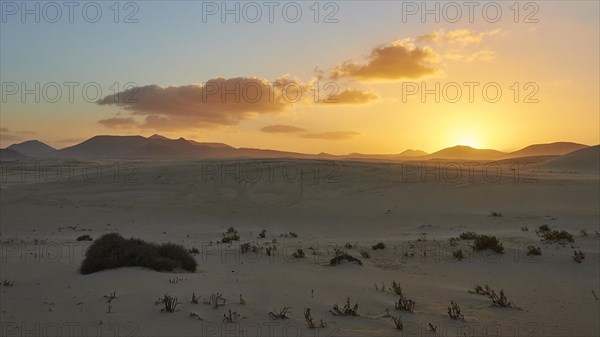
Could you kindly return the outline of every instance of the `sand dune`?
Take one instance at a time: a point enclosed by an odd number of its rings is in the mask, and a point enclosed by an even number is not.
[[[550,170],[568,170],[580,172],[600,172],[600,144],[595,146],[589,147],[569,153],[565,155],[548,161],[542,165],[542,168]]]
[[[598,176],[538,172],[534,182],[515,181],[511,171],[493,182],[476,170],[472,181],[464,170],[456,181],[457,172],[428,171],[425,177],[401,164],[330,161],[253,159],[247,160],[145,162],[120,162],[121,168],[131,164],[136,174],[113,177],[115,161],[98,162],[104,174],[96,181],[77,174],[72,181],[65,177],[58,181],[38,181],[33,168],[24,183],[16,171],[8,174],[0,189],[2,277],[15,283],[0,289],[2,321],[20,324],[4,326],[6,336],[56,325],[63,327],[75,321],[75,335],[82,335],[85,323],[108,335],[118,326],[122,334],[139,336],[246,335],[275,336],[293,335],[372,336],[399,336],[386,312],[403,319],[406,335],[433,336],[427,329],[429,323],[438,327],[438,335],[453,335],[482,336],[492,329],[541,336],[593,336],[599,334],[599,303],[592,293],[599,294],[600,258],[598,229],[600,188]],[[84,233],[94,238],[113,232],[154,242],[172,242],[201,251],[195,257],[199,265],[196,273],[161,273],[139,268],[121,268],[83,276],[77,272],[88,242],[75,240]],[[500,256],[490,252],[474,252],[467,240],[450,245],[448,239],[468,231],[497,236],[507,252]],[[533,230],[543,224],[574,234],[574,244],[543,243]],[[468,293],[476,285],[488,284],[522,309],[494,307],[486,296]],[[393,309],[400,297],[389,290],[380,291],[382,281],[388,289],[394,280],[400,283],[407,297],[417,302],[413,313]],[[358,317],[333,316],[329,311],[335,303],[343,306],[347,298],[359,304]],[[337,247],[362,260],[363,266],[354,264],[328,265]],[[155,302],[166,293],[180,298],[176,313],[161,313]],[[240,253],[242,243],[279,247],[275,255]],[[329,327],[316,331],[307,327],[302,313],[307,306],[316,320],[324,319]],[[216,244],[230,225],[239,230],[240,240],[229,244]],[[446,313],[451,300],[461,306],[465,321],[454,321]],[[215,309],[201,301],[219,291],[228,301]],[[288,320],[272,320],[267,313],[287,306],[292,308]],[[245,317],[239,324],[223,324],[223,317],[230,309]],[[542,249],[542,256],[526,256],[526,245],[534,244]],[[578,264],[571,259],[575,249],[585,252],[585,260]],[[451,255],[459,247],[466,257],[460,262]],[[90,166],[92,162],[76,162],[74,172]],[[114,291],[116,297],[109,312],[106,297]],[[298,260],[291,255],[299,247],[307,256]],[[202,298],[198,304],[189,303],[193,292]],[[382,241],[387,248],[374,251],[371,246]],[[361,249],[370,253],[371,258],[361,258]],[[190,317],[190,312],[197,313],[203,321]],[[502,216],[490,216],[492,211],[502,212]],[[241,294],[247,304],[238,304]],[[257,234],[266,229],[265,239]],[[588,236],[578,234],[585,229]]]

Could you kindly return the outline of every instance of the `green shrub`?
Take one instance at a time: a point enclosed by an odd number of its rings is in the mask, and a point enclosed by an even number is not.
[[[152,243],[148,243],[139,239],[125,239],[121,235],[114,233],[110,233],[98,238],[89,248],[80,269],[81,274],[90,274],[101,270],[137,266],[144,267],[158,271],[172,271],[176,269],[181,269],[192,272],[196,270],[197,264],[196,260],[182,246],[170,243],[159,245]]]

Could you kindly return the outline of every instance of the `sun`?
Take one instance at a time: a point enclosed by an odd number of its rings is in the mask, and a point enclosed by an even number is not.
[[[474,148],[479,148],[480,146],[480,144],[478,140],[474,138],[470,137],[461,137],[463,138],[459,138],[456,142],[456,145],[464,146],[468,146]]]

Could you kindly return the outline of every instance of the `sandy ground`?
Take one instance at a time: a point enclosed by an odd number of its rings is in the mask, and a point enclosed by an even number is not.
[[[492,168],[461,166],[460,177],[456,166],[428,164],[427,169],[410,164],[338,163],[291,160],[251,160],[212,162],[61,162],[22,167],[3,166],[1,192],[1,280],[15,281],[13,286],[1,286],[1,336],[464,336],[599,336],[600,303],[591,291],[600,294],[599,251],[600,188],[598,173],[534,171],[531,167],[502,166],[502,175]],[[111,231],[156,242],[173,242],[201,250],[196,256],[199,266],[196,273],[161,273],[140,268],[123,268],[83,276],[77,272],[89,242],[75,241],[83,233],[96,238]],[[473,253],[467,242],[459,242],[457,247],[449,246],[448,239],[467,231],[498,236],[506,250],[505,254]],[[576,243],[564,245],[541,242],[533,230],[544,224],[573,233]],[[486,296],[468,293],[476,284],[503,291],[520,309],[494,307]],[[346,251],[360,259],[360,249],[369,250],[371,259],[361,258],[364,264],[328,265],[336,247],[342,248],[347,242],[354,246]],[[397,294],[380,290],[382,281],[387,289],[395,279],[407,295],[417,303],[413,313],[394,310]],[[336,302],[342,307],[348,297],[359,304],[358,317],[338,317],[328,312]],[[240,243],[278,246],[275,256],[240,254]],[[166,293],[177,296],[182,303],[175,313],[161,313],[155,301]],[[238,230],[242,241],[231,244],[215,244],[230,225]],[[309,306],[315,319],[328,322],[326,329],[308,329],[302,312]],[[227,298],[227,304],[214,309],[201,301],[217,291]],[[451,300],[459,304],[466,320],[452,320],[446,313]],[[272,320],[267,313],[285,307],[292,307],[288,320]],[[222,322],[223,314],[231,309],[244,317],[239,324]],[[532,243],[543,248],[541,257],[527,257],[525,247]],[[404,331],[396,330],[385,309],[404,321]],[[450,253],[461,247],[467,256],[461,262],[454,259]],[[574,248],[586,253],[582,264],[572,260]],[[291,255],[300,246],[306,253],[305,259],[295,259]],[[370,247],[381,240],[387,248],[375,251]],[[193,292],[202,298],[198,304],[189,303]],[[115,291],[110,312],[105,297]],[[189,317],[192,311],[198,313],[204,320]],[[491,211],[502,212],[502,217],[490,216]],[[437,327],[436,333],[428,330],[429,323]],[[292,231],[299,237],[281,236]],[[263,228],[267,238],[257,238]],[[239,305],[240,294],[247,302]]]

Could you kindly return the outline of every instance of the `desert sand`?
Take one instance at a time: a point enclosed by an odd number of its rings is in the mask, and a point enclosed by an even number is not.
[[[57,161],[24,168],[5,166],[1,191],[1,279],[15,282],[1,287],[2,336],[486,336],[597,336],[599,332],[599,259],[600,179],[593,165],[583,170],[565,167],[565,159],[555,166],[515,167],[503,161],[500,176],[491,167],[483,177],[483,163],[473,169],[471,178],[465,165],[443,162],[438,169],[432,161],[420,168],[417,163],[370,163],[346,161],[272,160],[251,159],[215,161]],[[94,238],[113,232],[154,242],[172,242],[198,249],[196,273],[163,273],[141,268],[123,268],[82,275],[77,271],[90,242],[75,240],[84,233]],[[450,247],[448,239],[469,231],[498,237],[506,253],[473,252],[467,240]],[[574,234],[574,244],[543,243],[534,230],[543,225]],[[498,292],[502,289],[515,308],[494,307],[488,297],[468,292],[485,283]],[[399,282],[405,295],[416,302],[414,313],[394,309],[399,296],[389,290],[393,281]],[[182,302],[174,313],[163,313],[155,302],[167,292]],[[335,316],[328,311],[337,303],[341,309],[349,296],[351,304],[359,303],[358,316]],[[341,248],[364,263],[328,264],[336,248]],[[278,247],[274,254],[241,253],[241,243]],[[309,307],[313,318],[327,322],[327,328],[308,329],[303,313]],[[229,244],[217,243],[230,226],[239,232],[240,240]],[[452,320],[446,312],[452,300],[459,304],[465,320]],[[217,291],[228,300],[216,309],[202,301]],[[290,306],[289,320],[274,320],[268,312]],[[223,315],[230,310],[242,315],[239,323],[223,323]],[[529,243],[541,247],[542,256],[526,256]],[[400,332],[385,311],[395,317],[401,316],[405,328]],[[572,259],[574,249],[586,253],[581,264]],[[466,257],[458,262],[451,253],[461,247]],[[291,257],[298,247],[304,250],[306,258]],[[110,311],[105,297],[115,292]],[[193,293],[201,298],[198,304],[189,303]],[[377,242],[384,242],[386,249],[372,250]],[[369,251],[371,258],[361,258],[360,250]],[[191,311],[202,317],[202,321],[190,316]],[[59,178],[55,174],[58,166],[62,172]],[[429,331],[430,322],[437,332]],[[265,229],[265,239],[258,236]]]

